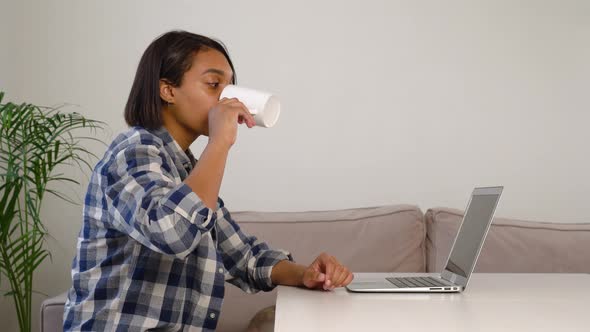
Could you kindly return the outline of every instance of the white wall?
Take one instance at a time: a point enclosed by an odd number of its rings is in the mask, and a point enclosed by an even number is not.
[[[235,1],[37,1],[3,2],[1,14],[0,90],[6,90],[8,99],[50,105],[66,102],[78,105],[69,109],[109,123],[113,135],[125,128],[122,112],[139,58],[151,40],[169,29],[184,29],[221,39],[228,47],[241,85],[273,91],[281,97],[283,109],[278,125],[271,129],[241,129],[238,142],[232,151],[221,193],[230,210],[319,210],[401,203],[417,204],[424,209],[434,206],[464,207],[471,189],[477,185],[505,185],[505,190],[497,212],[501,216],[564,222],[590,221],[589,131],[590,45],[590,3],[584,0],[420,1]],[[37,288],[52,296],[69,287],[69,269],[82,209],[53,200],[46,204],[46,223],[54,238],[48,241],[54,260],[43,265],[37,277]],[[0,317],[15,324],[11,314],[0,307]],[[197,156],[206,140],[199,140],[192,147]],[[102,154],[104,147],[92,145],[93,150]]]

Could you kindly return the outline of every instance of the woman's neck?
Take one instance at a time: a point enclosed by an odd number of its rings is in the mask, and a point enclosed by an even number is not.
[[[189,129],[182,126],[178,123],[173,121],[166,121],[164,118],[163,125],[168,131],[172,137],[179,145],[182,149],[184,151],[188,150],[191,144],[197,139],[199,135],[192,133]]]

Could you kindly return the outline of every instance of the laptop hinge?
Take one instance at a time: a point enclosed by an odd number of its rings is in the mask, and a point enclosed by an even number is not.
[[[455,285],[462,286],[464,287],[466,284],[467,278],[464,277],[445,269],[441,274],[441,278]]]

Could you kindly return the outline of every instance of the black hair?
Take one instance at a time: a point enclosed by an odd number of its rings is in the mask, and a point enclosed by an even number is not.
[[[234,74],[231,83],[235,84],[236,78],[234,66],[224,45],[219,41],[200,35],[184,31],[177,30],[168,32],[160,36],[149,45],[143,54],[139,63],[133,84],[124,111],[125,120],[129,126],[139,126],[149,129],[156,129],[162,126],[162,118],[161,113],[164,102],[160,96],[159,80],[164,80],[175,87],[180,86],[183,76],[191,67],[194,56],[200,51],[206,49],[213,49],[222,53],[227,60]]]

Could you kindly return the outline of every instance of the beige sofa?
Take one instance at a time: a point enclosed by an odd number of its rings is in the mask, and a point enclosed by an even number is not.
[[[463,215],[462,211],[445,208],[431,208],[424,214],[418,207],[410,205],[387,206],[333,211],[296,212],[238,212],[231,214],[244,230],[268,242],[271,246],[290,250],[297,262],[308,264],[322,251],[331,253],[355,272],[420,272],[441,270]],[[565,272],[590,273],[590,223],[578,224],[550,223],[495,218],[476,267],[476,272]],[[274,304],[277,291],[248,295],[228,283],[218,331],[243,331],[253,315],[261,309]],[[64,294],[45,301],[41,309],[41,330],[47,332],[60,331],[64,299]]]

